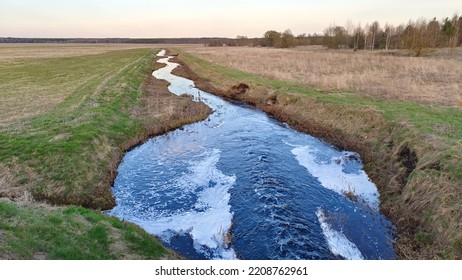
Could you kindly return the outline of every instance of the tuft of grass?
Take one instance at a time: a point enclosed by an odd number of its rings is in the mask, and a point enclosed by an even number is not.
[[[419,231],[415,233],[414,236],[417,241],[425,245],[431,245],[432,243],[432,239],[431,234],[428,233],[423,231]]]
[[[133,228],[126,229],[124,233],[124,238],[130,243],[129,246],[130,249],[137,252],[143,256],[147,256],[157,259],[162,258],[165,253],[163,247],[160,243],[156,243],[152,242],[149,238],[149,234],[136,228],[137,227],[131,227]]]
[[[67,216],[71,216],[76,215],[84,217],[87,221],[91,223],[95,223],[100,222],[103,218],[103,217],[94,211],[93,211],[89,209],[78,206],[69,206],[63,213]]]
[[[460,236],[453,242],[453,246],[456,251],[459,255],[462,255],[462,236]]]
[[[13,204],[2,202],[0,200],[0,216],[4,219],[6,219],[14,216],[17,215],[18,211],[18,210]]]

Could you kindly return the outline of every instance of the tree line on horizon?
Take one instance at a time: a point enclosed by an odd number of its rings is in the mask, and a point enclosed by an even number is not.
[[[282,32],[271,30],[265,32],[261,38],[249,38],[245,36],[238,36],[234,38],[214,38],[210,37],[192,38],[28,38],[0,37],[0,43],[78,43],[101,44],[201,44],[208,46],[255,46],[282,48],[289,48],[297,46],[321,45],[332,49],[377,50],[405,49],[410,51],[416,56],[420,56],[425,49],[446,48],[454,48],[462,45],[462,16],[455,15],[451,18],[447,17],[441,20],[435,18],[428,20],[421,18],[415,21],[411,20],[406,24],[395,26],[388,24],[381,26],[378,21],[367,23],[363,26],[349,21],[344,26],[333,24],[326,28],[322,34],[308,34],[304,33],[296,36],[288,29]]]
[[[405,49],[410,51],[416,56],[420,56],[423,50],[429,48],[452,48],[461,46],[462,42],[462,17],[456,14],[451,18],[447,17],[440,21],[435,18],[428,20],[421,18],[415,21],[411,20],[406,24],[402,24],[395,26],[388,24],[381,26],[378,21],[368,23],[363,26],[359,22],[358,24],[348,21],[345,26],[333,24],[326,28],[322,34],[312,34],[314,35],[301,34],[295,37],[290,30],[279,32],[272,30],[265,32],[262,38],[256,38],[250,39],[245,36],[237,36],[235,43],[238,46],[257,46],[281,48],[288,48],[300,45],[322,45],[331,49],[376,50]]]

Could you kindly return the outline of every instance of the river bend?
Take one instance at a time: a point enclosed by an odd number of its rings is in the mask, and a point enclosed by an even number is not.
[[[394,259],[392,224],[379,212],[379,195],[376,187],[369,179],[363,168],[359,154],[347,151],[342,151],[316,138],[296,131],[256,109],[231,103],[211,94],[198,90],[192,81],[170,74],[178,64],[169,61],[170,57],[158,59],[167,66],[152,73],[155,77],[170,82],[169,90],[176,95],[189,94],[213,108],[213,113],[204,121],[188,125],[176,130],[154,138],[128,152],[119,167],[113,190],[118,205],[107,213],[135,223],[157,236],[169,247],[190,259]]]

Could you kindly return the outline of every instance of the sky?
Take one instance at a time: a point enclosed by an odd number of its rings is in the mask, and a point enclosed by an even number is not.
[[[112,37],[137,38],[217,37],[228,37],[233,38],[237,36],[260,37],[268,30],[284,31],[289,28],[294,35],[320,33],[331,24],[345,25],[348,21],[365,24],[377,20],[382,26],[386,23],[396,25],[423,17],[427,19],[451,17],[456,13],[462,14],[462,0],[389,0],[385,1],[361,0],[340,1],[336,0],[268,0],[264,1],[248,0],[86,0],[0,0],[0,37],[9,37],[70,38],[74,37],[87,38],[103,38]]]

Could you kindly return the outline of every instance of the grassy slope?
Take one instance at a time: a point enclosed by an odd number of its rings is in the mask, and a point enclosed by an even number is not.
[[[142,142],[150,135],[159,134],[187,123],[205,118],[209,112],[209,108],[186,97],[178,97],[168,92],[166,82],[157,80],[150,75],[152,69],[162,65],[152,63],[157,50],[141,49],[102,51],[96,54],[78,54],[80,46],[70,54],[54,57],[53,46],[40,46],[41,52],[45,49],[51,53],[51,57],[19,56],[27,46],[10,50],[10,57],[3,59],[0,54],[0,97],[11,105],[1,112],[0,133],[0,197],[7,197],[20,203],[0,201],[0,258],[110,259],[117,258],[178,258],[175,254],[163,248],[157,240],[137,227],[106,216],[97,211],[76,207],[42,207],[33,201],[42,200],[50,204],[78,205],[101,209],[111,208],[114,204],[111,188],[118,164],[124,151]]]
[[[70,207],[62,207],[34,206],[22,207],[6,201],[0,201],[0,259],[8,258],[17,259],[144,259],[176,258],[175,254],[165,249],[156,238],[148,234],[140,228],[132,224],[122,222],[116,218],[110,217],[95,211],[76,206]]]
[[[46,98],[55,95],[66,95],[62,102],[34,116],[16,121],[5,128],[0,135],[0,160],[7,172],[21,175],[15,177],[16,181],[9,184],[21,190],[27,189],[37,198],[43,198],[54,203],[70,203],[103,208],[111,207],[114,202],[109,188],[99,183],[109,175],[105,173],[112,160],[110,155],[118,153],[113,147],[120,147],[124,141],[134,136],[141,128],[142,122],[130,117],[128,110],[137,100],[142,93],[141,82],[151,66],[152,60],[152,50],[141,49],[135,50],[107,52],[103,54],[60,58],[36,58],[4,66],[0,73],[1,95],[25,95],[36,92],[38,100],[45,100],[37,104],[21,103],[23,108],[47,106]],[[18,88],[10,86],[12,80],[18,82]],[[67,92],[61,93],[63,87]],[[17,101],[21,104],[20,96]]]
[[[321,137],[342,148],[358,151],[366,161],[366,169],[378,186],[382,196],[382,209],[397,225],[399,234],[396,245],[400,258],[462,258],[462,236],[461,232],[462,206],[462,110],[433,106],[427,106],[406,102],[393,102],[366,98],[350,93],[317,91],[309,87],[291,82],[270,79],[210,63],[186,53],[178,49],[182,61],[201,77],[206,77],[219,94],[249,102],[301,130]],[[243,81],[250,85],[250,90],[244,94],[236,96],[229,88]]]

